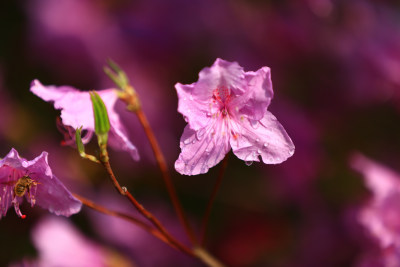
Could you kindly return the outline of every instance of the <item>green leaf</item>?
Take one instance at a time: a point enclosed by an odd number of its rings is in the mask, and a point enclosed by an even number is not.
[[[85,155],[85,149],[81,138],[81,134],[82,126],[81,127],[76,129],[75,137],[78,150],[78,151],[81,156]]]
[[[95,130],[96,134],[102,134],[107,133],[110,129],[110,125],[107,110],[104,103],[98,93],[94,91],[91,91],[90,93],[92,104],[94,114],[95,126]]]

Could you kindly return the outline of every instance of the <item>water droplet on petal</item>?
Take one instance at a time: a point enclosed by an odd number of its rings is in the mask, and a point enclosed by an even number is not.
[[[194,140],[193,139],[192,144],[195,144],[196,142],[196,140]]]
[[[267,142],[266,144],[265,142],[263,145],[264,148],[267,148],[268,146]]]
[[[257,144],[260,140],[258,137],[256,140]]]
[[[245,161],[245,164],[248,166],[252,165],[253,161]]]
[[[188,118],[185,116],[184,118],[185,122],[188,122]]]
[[[257,153],[260,154],[261,154],[261,152],[258,148]]]
[[[249,120],[251,125],[253,128],[253,129],[257,129],[259,125],[258,121],[254,120]]]
[[[211,112],[207,112],[207,114],[206,115],[210,117],[212,116],[212,113]]]
[[[205,130],[204,128],[201,129],[196,132],[196,137],[198,140],[202,140],[200,139],[204,136]]]
[[[191,142],[190,141],[189,139],[185,139],[183,143],[186,145],[187,145]]]

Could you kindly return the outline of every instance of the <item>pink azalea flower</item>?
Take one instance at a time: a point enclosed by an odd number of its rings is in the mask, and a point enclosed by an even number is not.
[[[82,203],[71,194],[52,172],[48,164],[47,156],[47,152],[43,152],[40,156],[30,161],[20,157],[18,153],[15,149],[11,149],[7,156],[0,161],[0,217],[5,216],[9,207],[13,204],[17,215],[24,218],[19,208],[24,198],[30,203],[32,207],[37,203],[41,207],[57,215],[69,216],[80,211]]]
[[[68,220],[55,217],[47,217],[39,222],[33,230],[32,233],[32,239],[35,246],[38,251],[38,259],[36,260],[37,266],[113,266],[112,261],[117,266],[132,266],[132,264],[124,257],[118,253],[110,250],[98,244],[82,235]]]
[[[199,74],[199,79],[196,83],[185,85],[179,83],[175,85],[179,99],[178,111],[183,114],[188,124],[185,128],[180,142],[181,152],[175,164],[176,169],[180,174],[193,175],[205,173],[222,160],[231,148],[234,154],[239,158],[247,162],[260,161],[260,156],[265,164],[279,164],[294,154],[294,145],[284,129],[274,116],[267,109],[273,96],[272,83],[270,77],[270,71],[269,67],[264,67],[255,72],[244,72],[243,68],[237,63],[217,59],[212,67],[203,69]]]
[[[369,159],[362,155],[358,154],[352,158],[351,164],[354,168],[363,174],[367,188],[371,191],[372,197],[368,203],[362,208],[357,219],[375,239],[378,243],[382,251],[382,256],[387,265],[384,266],[399,266],[397,265],[390,265],[389,262],[400,262],[400,175],[397,173]]]
[[[93,112],[89,92],[84,92],[68,86],[62,86],[58,87],[54,86],[44,86],[37,80],[33,80],[30,91],[46,101],[53,101],[55,109],[61,109],[61,118],[64,125],[72,127],[76,129],[82,126],[82,129],[88,131],[88,135],[83,140],[84,143],[88,143],[95,129]],[[109,134],[109,145],[116,149],[121,150],[128,151],[133,159],[139,160],[139,155],[135,146],[129,141],[125,128],[121,122],[119,116],[115,110],[115,106],[118,99],[117,93],[115,89],[108,89],[106,90],[97,91],[104,103],[107,109],[111,128]]]

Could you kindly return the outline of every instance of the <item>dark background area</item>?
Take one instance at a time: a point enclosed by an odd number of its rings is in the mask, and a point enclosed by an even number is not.
[[[113,59],[125,70],[142,101],[144,109],[166,156],[178,193],[189,216],[197,229],[220,166],[216,166],[205,175],[182,177],[172,168],[179,154],[179,140],[186,122],[177,111],[176,83],[194,83],[201,68],[211,65],[218,58],[238,62],[247,71],[254,71],[263,66],[271,67],[275,95],[269,109],[284,126],[297,148],[294,156],[282,164],[274,166],[257,163],[248,166],[230,153],[228,168],[211,217],[208,244],[211,252],[230,266],[355,266],[368,243],[354,216],[369,195],[360,176],[350,168],[349,157],[357,151],[398,170],[399,159],[400,7],[397,1],[337,0],[265,1],[260,0],[172,1],[84,0],[33,0],[29,1],[1,1],[0,9],[0,151],[3,158],[13,146],[25,158],[32,159],[44,151],[49,151],[49,162],[54,172],[70,189],[97,201],[123,210],[127,210],[100,167],[81,159],[73,148],[60,145],[62,138],[55,125],[59,111],[29,92],[30,81],[38,78],[44,85],[70,85],[82,90],[105,89],[113,86],[102,70],[108,58]],[[111,161],[120,179],[148,209],[160,215],[160,219],[182,236],[149,145],[135,116],[127,112],[121,103],[119,110],[133,142],[139,149],[141,161],[133,162],[126,153],[111,151]],[[137,246],[121,243],[101,221],[107,219],[85,209],[70,219],[83,235],[100,245],[114,250],[139,266],[155,266],[162,261],[167,266],[194,266],[198,263],[180,255],[145,233],[131,235]],[[19,220],[12,209],[0,222],[0,266],[26,258],[37,258],[37,251],[32,242],[31,231],[48,212],[36,207],[32,209],[25,205],[26,220]],[[147,259],[149,247],[153,247],[151,261]],[[88,147],[95,153],[95,144]]]

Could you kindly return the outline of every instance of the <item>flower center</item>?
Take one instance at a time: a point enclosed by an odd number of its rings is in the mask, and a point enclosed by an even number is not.
[[[228,105],[230,101],[231,97],[230,90],[228,87],[224,86],[219,86],[219,87],[213,90],[212,102],[218,106],[218,109],[224,117],[228,114]]]

